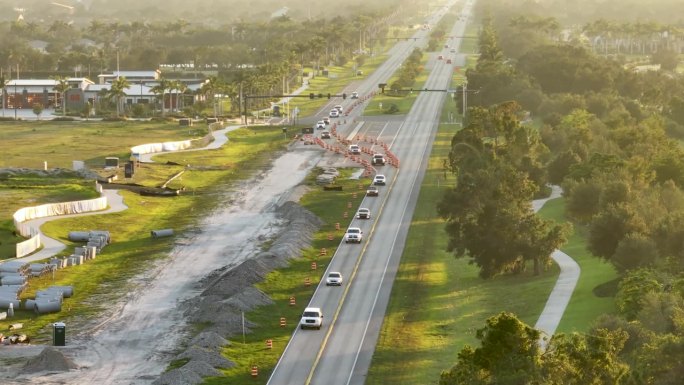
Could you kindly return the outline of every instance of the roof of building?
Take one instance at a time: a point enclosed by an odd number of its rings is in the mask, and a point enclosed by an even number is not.
[[[54,87],[58,82],[53,79],[11,79],[7,84],[6,88],[14,87],[16,85],[17,87],[30,86],[45,86]]]
[[[156,78],[159,74],[159,70],[146,70],[144,71],[114,71],[110,74],[102,74],[98,75],[98,78],[125,77],[128,78],[141,78],[139,77]]]

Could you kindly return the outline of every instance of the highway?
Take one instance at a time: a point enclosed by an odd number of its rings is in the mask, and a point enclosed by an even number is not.
[[[377,137],[389,145],[391,150],[400,160],[402,166],[398,170],[390,165],[377,167],[378,173],[387,175],[388,185],[379,187],[379,197],[366,197],[360,206],[370,208],[373,217],[369,220],[355,219],[351,226],[360,227],[364,232],[364,241],[360,244],[341,244],[326,271],[341,271],[346,281],[342,287],[326,287],[323,280],[311,299],[309,306],[320,307],[324,315],[322,330],[296,330],[269,379],[270,385],[315,384],[338,385],[363,384],[367,374],[407,235],[444,101],[447,96],[447,92],[421,92],[412,108],[403,121],[394,120],[366,123],[361,126],[359,134]],[[418,39],[398,43],[391,51],[388,59],[356,89],[362,96],[376,90],[378,83],[386,82],[400,64],[416,46],[424,45],[428,39]],[[433,53],[426,68],[431,71],[424,88],[446,90],[450,85],[453,67],[436,58],[439,54],[450,58],[450,49],[459,47],[461,39],[451,39],[449,48]],[[462,37],[474,0],[463,3],[462,18],[454,25],[450,35]],[[347,124],[337,130],[347,135],[358,127],[354,124]],[[432,26],[445,13],[441,8],[433,17]],[[418,31],[415,37],[424,37],[430,31]],[[353,114],[346,118],[350,120],[356,118]]]

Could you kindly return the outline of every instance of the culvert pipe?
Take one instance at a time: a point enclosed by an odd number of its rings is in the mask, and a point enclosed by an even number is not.
[[[2,278],[1,277],[0,282],[4,285],[23,285],[26,281],[26,277],[24,276],[6,276]]]
[[[9,309],[11,303],[14,308],[19,308],[21,301],[15,298],[1,297],[0,298],[0,308],[3,309]]]
[[[52,301],[36,300],[34,310],[35,314],[45,314],[50,313],[57,312],[61,311],[61,302],[57,301]]]
[[[87,242],[90,236],[90,232],[84,231],[72,231],[68,233],[68,238],[70,241],[77,242]]]
[[[175,233],[173,229],[162,229],[158,230],[152,230],[150,235],[154,238],[158,238],[171,236]]]

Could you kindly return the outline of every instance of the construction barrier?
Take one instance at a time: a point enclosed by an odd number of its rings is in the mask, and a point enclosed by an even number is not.
[[[336,230],[340,230],[340,223],[338,222],[339,223],[335,223],[335,228]]]
[[[280,317],[280,325],[281,327],[285,327],[286,325],[286,318],[284,317]]]
[[[319,255],[321,256],[325,256],[327,255],[327,251],[326,248],[321,248]]]
[[[291,296],[289,299],[289,305],[292,306],[296,305],[296,300],[294,296]]]
[[[343,214],[343,218],[346,218],[344,219],[348,218],[348,213],[346,210]]]
[[[352,208],[352,203],[350,200],[347,204],[347,208]]]
[[[316,262],[312,262],[311,265],[311,270],[315,270],[317,269],[317,265]]]
[[[333,239],[333,235],[332,233],[328,233],[327,239],[329,240],[327,241],[333,241],[334,237]]]
[[[352,198],[355,199],[357,198],[357,193],[355,192],[353,193],[352,194]]]
[[[309,277],[306,277],[304,282],[307,287],[311,285],[311,281]]]
[[[258,375],[258,368],[255,364],[253,367],[252,365],[251,372],[251,376],[253,377],[257,377]]]
[[[272,349],[273,347],[273,343],[272,339],[267,339],[266,341],[266,345],[267,349]]]

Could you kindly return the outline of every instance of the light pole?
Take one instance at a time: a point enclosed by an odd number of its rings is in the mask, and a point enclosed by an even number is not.
[[[467,80],[464,80],[463,87],[463,119],[464,123],[466,121],[467,111]]]

